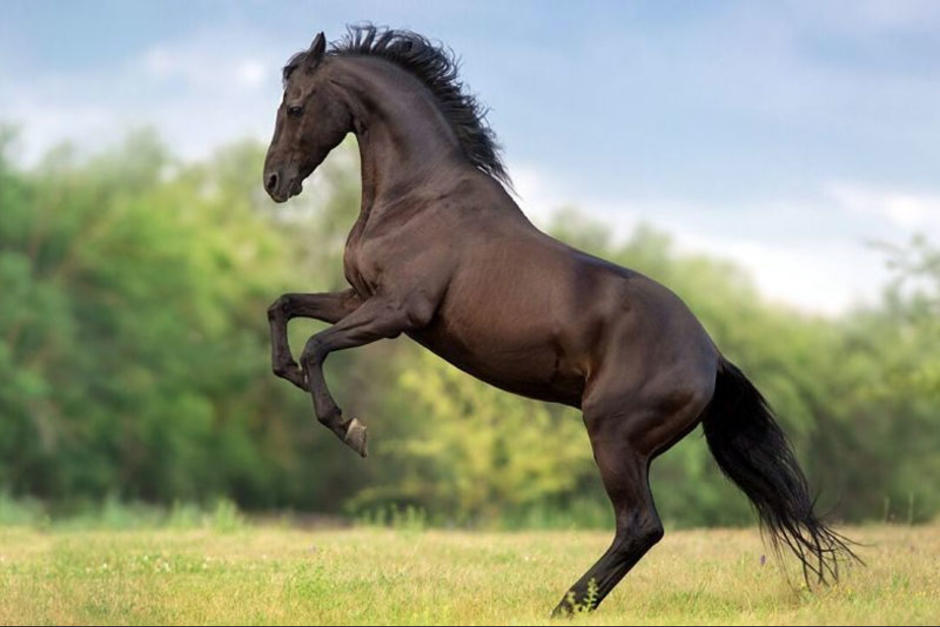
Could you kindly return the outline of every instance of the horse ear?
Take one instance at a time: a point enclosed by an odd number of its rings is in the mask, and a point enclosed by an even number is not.
[[[311,69],[315,68],[322,60],[324,56],[326,48],[326,42],[324,33],[321,31],[314,39],[308,52],[306,59],[308,67]]]

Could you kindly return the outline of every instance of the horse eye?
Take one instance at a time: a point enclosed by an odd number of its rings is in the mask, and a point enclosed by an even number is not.
[[[303,106],[289,106],[287,109],[287,114],[292,117],[299,117],[303,112]]]

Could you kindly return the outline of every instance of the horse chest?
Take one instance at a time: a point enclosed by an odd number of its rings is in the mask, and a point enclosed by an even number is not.
[[[347,246],[344,252],[344,257],[343,262],[345,275],[347,280],[354,289],[362,296],[368,296],[372,294],[374,290],[361,271],[361,265],[355,248]]]
[[[382,275],[382,269],[378,259],[369,253],[368,247],[362,245],[361,240],[348,244],[344,252],[344,272],[348,282],[352,285],[361,296],[368,297],[372,295],[378,290]]]
[[[345,277],[361,296],[368,297],[379,291],[384,280],[394,282],[397,278],[396,266],[400,265],[402,256],[395,252],[400,250],[400,246],[382,230],[383,224],[373,217],[372,211],[359,219],[348,237],[343,260]]]

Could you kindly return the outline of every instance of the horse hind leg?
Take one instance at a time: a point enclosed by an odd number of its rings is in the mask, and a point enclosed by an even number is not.
[[[569,614],[577,608],[594,609],[632,568],[663,536],[664,530],[654,504],[648,481],[649,465],[653,458],[670,447],[694,427],[710,396],[709,388],[698,391],[678,393],[662,397],[658,402],[627,409],[629,403],[620,395],[614,395],[610,402],[586,403],[584,417],[603,484],[612,503],[615,515],[616,529],[612,544],[599,560],[571,587],[553,612],[554,616]]]
[[[601,473],[614,507],[616,522],[616,532],[612,544],[602,556],[568,591],[553,612],[553,616],[571,614],[576,608],[595,609],[624,576],[663,535],[663,527],[654,506],[647,482],[647,462],[633,451],[619,451],[615,446],[595,446],[595,453],[599,463],[611,464]],[[625,452],[625,456],[615,460],[619,452]]]

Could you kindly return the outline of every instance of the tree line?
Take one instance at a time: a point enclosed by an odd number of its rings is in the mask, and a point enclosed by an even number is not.
[[[271,374],[265,309],[281,292],[342,290],[342,249],[359,204],[357,156],[349,143],[325,164],[304,196],[286,207],[271,204],[259,185],[263,147],[253,142],[233,143],[201,162],[181,162],[150,133],[140,131],[112,150],[88,157],[67,146],[50,151],[39,164],[25,169],[9,158],[16,139],[6,132],[0,143],[0,491],[62,504],[118,499],[154,503],[203,503],[226,496],[248,510],[288,509],[347,515],[370,515],[411,505],[439,524],[528,526],[607,525],[611,517],[579,415],[570,409],[515,397],[480,383],[403,338],[336,354],[326,364],[327,379],[347,414],[363,418],[370,426],[370,458],[362,462],[315,421],[309,398]],[[814,316],[763,300],[744,269],[719,258],[677,253],[666,234],[641,226],[623,242],[575,209],[559,212],[549,231],[576,246],[647,274],[677,292],[701,320],[722,351],[752,378],[775,408],[825,509],[841,520],[929,520],[940,508],[940,256],[923,237],[894,249],[871,250],[896,267],[898,279],[876,304],[833,318]],[[740,524],[754,520],[746,500],[721,476],[697,430],[652,465],[653,489],[662,518],[674,525]],[[295,320],[290,335],[295,352],[319,324]]]

